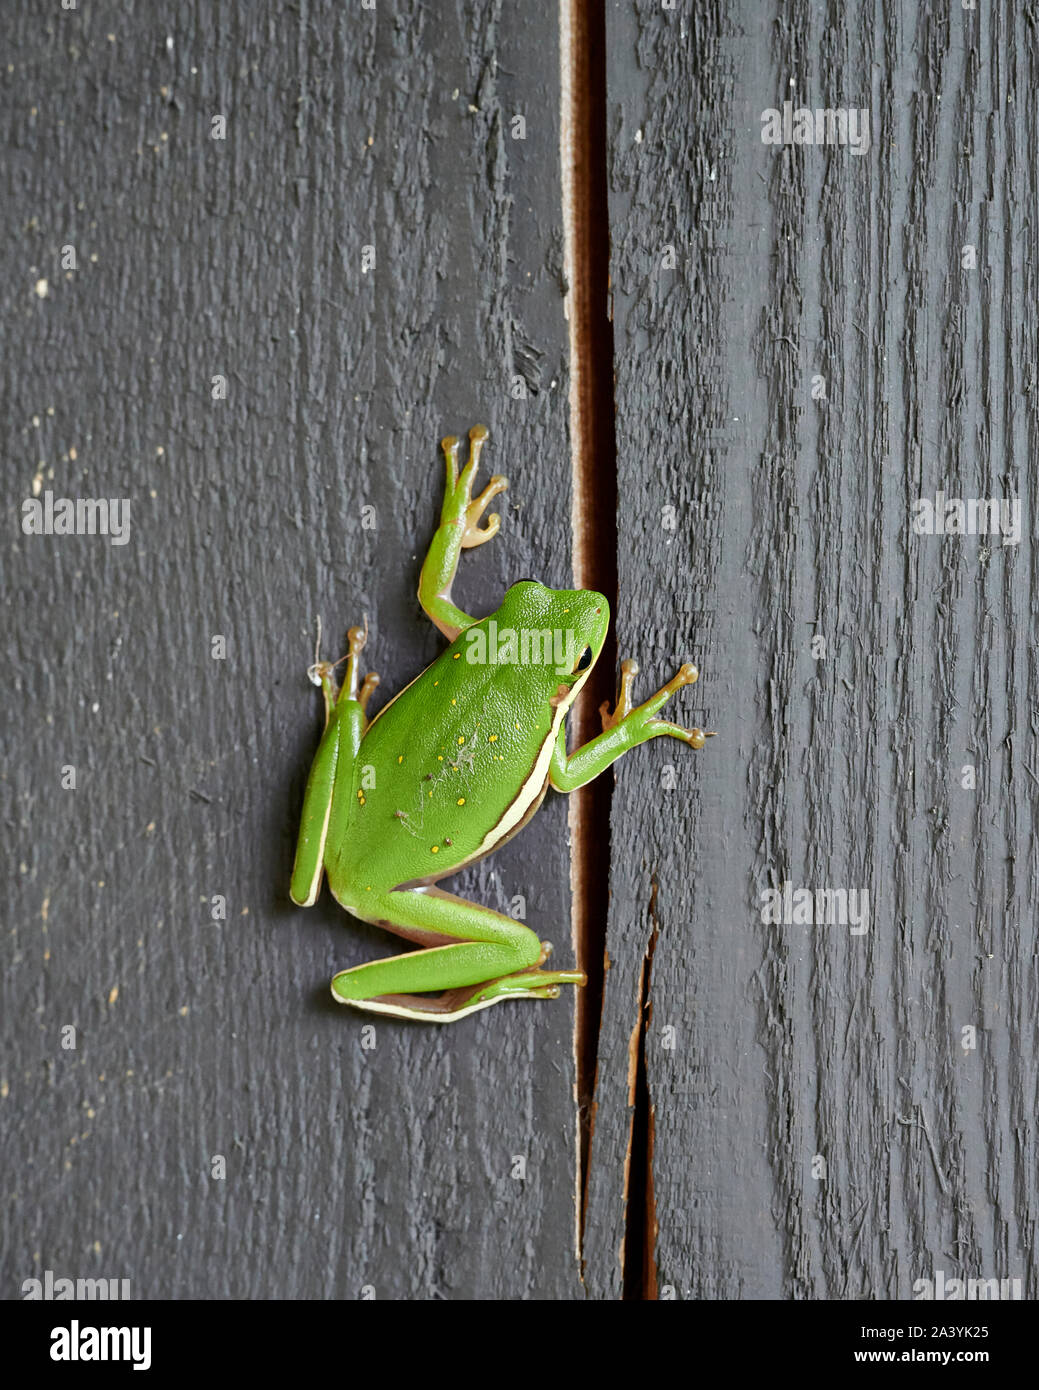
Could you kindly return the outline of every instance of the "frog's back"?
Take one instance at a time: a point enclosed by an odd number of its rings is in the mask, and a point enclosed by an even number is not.
[[[541,769],[537,755],[551,731],[553,709],[524,681],[519,667],[468,664],[461,637],[377,715],[363,736],[346,798],[340,802],[339,778],[352,775],[346,767],[337,776],[336,796],[341,808],[326,857],[335,856],[339,876],[360,886],[376,864],[381,887],[444,875],[472,858],[490,838],[496,843],[543,793],[548,767]]]

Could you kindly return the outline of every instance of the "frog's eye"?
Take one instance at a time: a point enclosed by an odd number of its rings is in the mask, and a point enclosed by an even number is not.
[[[590,645],[586,645],[581,654],[574,668],[574,672],[578,673],[585,670],[590,666],[592,658],[592,649]]]

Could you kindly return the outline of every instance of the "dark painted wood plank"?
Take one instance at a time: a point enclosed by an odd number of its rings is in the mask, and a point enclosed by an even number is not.
[[[611,916],[587,1257],[594,1292],[616,1295],[626,1208],[618,1173],[631,1126],[625,1083],[642,966],[655,930],[645,1057],[654,1118],[655,1258],[662,1297],[912,1297],[916,1280],[936,1275],[1021,1279],[1026,1296],[1036,1296],[1036,981],[1035,560],[1029,499],[1035,494],[1036,266],[1036,34],[1015,6],[871,6],[864,14],[828,4],[658,6],[647,2],[608,6],[608,75],[620,513],[620,649],[641,659],[645,694],[688,655],[704,675],[680,712],[720,731],[699,757],[659,743],[623,761],[614,797]],[[913,535],[911,504],[942,487],[949,496],[1025,498],[1021,544]],[[788,98],[810,106],[872,108],[871,151],[763,145],[761,113]],[[869,888],[869,929],[763,923],[761,890],[785,882],[816,888]],[[977,270],[960,268],[964,245],[977,247]],[[675,270],[660,269],[665,245],[675,246]],[[966,764],[977,768],[977,790],[962,787]],[[660,784],[666,763],[677,769],[674,791]],[[812,377],[825,378],[826,399],[813,399]]]
[[[339,655],[347,627],[368,615],[371,659],[390,695],[440,649],[413,593],[442,497],[438,437],[482,419],[491,427],[490,469],[512,475],[500,539],[466,560],[456,595],[489,612],[508,583],[529,572],[559,585],[568,579],[569,520],[556,31],[543,14],[497,3],[342,5],[320,0],[275,7],[196,1],[167,11],[97,2],[71,13],[27,3],[8,6],[4,50],[4,302],[3,428],[8,461],[5,590],[15,622],[4,745],[6,839],[15,863],[0,989],[3,1024],[3,1289],[39,1272],[127,1277],[137,1297],[566,1297],[575,1293],[572,1002],[505,1005],[447,1030],[379,1020],[374,1051],[362,1049],[363,1016],[334,1007],[327,994],[332,971],[393,949],[392,940],[349,919],[327,899],[308,913],[290,907],[287,888],[305,774],[319,731],[318,697],[305,678],[320,614],[327,654]],[[450,886],[495,906],[526,896],[529,921],[569,957],[565,803],[555,798],[519,840]],[[40,492],[131,498],[131,540],[21,537],[16,521],[37,469]],[[76,764],[77,790],[60,790],[61,765]],[[61,271],[63,245],[76,246],[77,270]],[[75,1051],[61,1050],[62,1025],[78,1029]],[[227,660],[210,658],[213,635],[227,638]],[[211,921],[212,896],[226,898],[227,920]],[[227,377],[227,400],[210,399],[214,376]],[[226,1156],[226,1180],[209,1176],[216,1154]],[[227,117],[226,140],[210,138],[216,115]],[[526,116],[526,140],[511,138],[515,114]]]

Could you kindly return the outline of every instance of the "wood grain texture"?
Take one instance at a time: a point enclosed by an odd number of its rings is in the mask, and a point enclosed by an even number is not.
[[[8,523],[0,559],[8,622],[2,781],[9,882],[0,989],[0,1295],[38,1274],[127,1278],[143,1298],[615,1298],[630,1289],[641,1213],[650,1219],[645,1290],[664,1298],[907,1298],[920,1277],[1018,1278],[1035,1298],[1039,1072],[1037,559],[1037,34],[1027,7],[815,3],[607,0],[607,110],[617,410],[619,652],[638,657],[642,698],[692,658],[702,681],[673,702],[672,717],[719,731],[702,753],[659,740],[618,764],[613,799],[606,975],[581,1285],[575,1254],[574,1000],[504,1006],[443,1030],[379,1019],[368,1051],[363,1018],[330,1002],[330,974],[396,947],[331,903],[295,910],[286,894],[304,781],[320,726],[319,697],[305,679],[319,614],[329,656],[364,615],[386,699],[440,649],[413,595],[442,494],[437,438],[483,419],[492,430],[487,469],[510,474],[501,537],[465,560],[455,596],[482,613],[521,575],[570,582],[570,506],[556,6],[381,0],[374,12],[322,0],[279,6],[193,0],[168,10],[96,0],[73,12],[10,0],[0,75],[3,131],[0,410]],[[520,838],[449,886],[502,910],[523,894],[530,924],[570,959],[566,804],[552,796]],[[911,505],[936,493],[1023,499],[1021,544],[912,534]],[[760,113],[788,98],[806,106],[871,107],[871,151],[763,145]],[[22,536],[18,516],[32,493],[132,499],[132,539]],[[761,892],[782,885],[869,890],[869,928],[765,924]],[[641,1055],[652,1118],[652,1197],[644,1191],[645,1136],[634,1115]]]
[[[13,615],[4,730],[5,839],[13,862],[0,990],[3,1023],[0,1262],[4,1297],[38,1272],[128,1278],[137,1297],[553,1298],[576,1294],[572,1001],[507,1005],[445,1030],[377,1020],[375,1050],[362,1050],[363,1016],[333,1005],[327,987],[333,970],[397,949],[394,939],[352,921],[326,897],[309,913],[291,907],[287,890],[304,779],[320,728],[319,696],[304,678],[321,614],[326,655],[339,656],[348,625],[369,618],[369,658],[388,697],[441,648],[413,593],[442,498],[441,436],[483,420],[490,428],[489,470],[511,475],[500,539],[465,560],[455,596],[478,612],[493,610],[505,585],[530,572],[557,586],[569,579],[569,505],[556,32],[543,13],[498,3],[261,6],[201,0],[160,9],[97,1],[74,11],[13,2],[5,15],[4,325],[5,595]],[[498,908],[524,894],[530,923],[570,958],[565,804],[553,798],[523,837],[449,886]],[[36,473],[58,495],[131,498],[131,541],[21,536],[17,520]],[[77,766],[77,790],[60,789],[62,765]],[[227,637],[227,660],[210,658],[212,635]],[[59,257],[73,243],[79,268],[65,275]],[[75,1051],[61,1050],[62,1025],[78,1029]],[[512,115],[526,115],[526,140],[511,138]],[[226,898],[226,921],[211,920],[213,895]],[[227,117],[226,140],[211,139],[213,116]],[[210,1178],[215,1154],[226,1156],[227,1179]],[[227,377],[227,399],[212,400],[214,376]]]
[[[620,765],[614,797],[611,912],[587,1259],[593,1293],[617,1296],[625,1212],[619,1174],[632,1122],[625,1089],[642,966],[655,930],[645,1062],[654,1118],[655,1254],[661,1297],[907,1298],[920,1277],[1020,1278],[1025,1297],[1036,1297],[1037,1148],[1036,578],[1032,515],[1036,461],[1036,31],[1017,6],[874,5],[859,13],[831,3],[657,5],[609,0],[608,99],[619,469],[619,650],[640,657],[646,694],[688,656],[701,664],[702,682],[680,703],[682,717],[720,731],[700,756],[658,742]],[[763,145],[760,113],[790,97],[797,106],[872,108],[871,151]],[[1022,542],[912,534],[911,503],[942,487],[949,497],[1023,498]],[[763,923],[761,890],[781,884],[870,890],[870,930]],[[961,268],[965,245],[977,248],[977,269]],[[977,1028],[976,1049],[963,1049],[963,1027]],[[676,248],[676,269],[661,269],[666,245]],[[976,767],[977,789],[963,788],[965,765]],[[812,399],[812,377],[825,378],[825,399]],[[675,767],[674,791],[660,783],[666,763]]]

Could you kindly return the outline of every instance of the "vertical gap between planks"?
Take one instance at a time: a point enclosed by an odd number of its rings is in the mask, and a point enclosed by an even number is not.
[[[617,493],[613,374],[613,337],[610,310],[608,198],[606,143],[605,10],[599,0],[560,0],[561,43],[561,157],[570,363],[569,396],[572,478],[573,569],[575,586],[603,592],[616,615],[617,591]],[[583,1276],[583,1232],[594,1130],[597,1062],[604,987],[612,778],[604,776],[570,795],[572,926],[575,950],[589,981],[577,994],[574,1040],[577,1082],[576,1246]],[[612,624],[604,649],[572,717],[572,746],[580,746],[599,733],[598,704],[615,699],[616,643]]]
[[[629,1058],[629,1107],[631,1116],[624,1188],[625,1224],[622,1260],[622,1299],[627,1300],[655,1300],[657,1296],[657,1276],[654,1256],[657,1232],[653,1177],[653,1158],[655,1117],[649,1090],[646,1054],[646,1040],[652,1016],[651,988],[653,959],[659,935],[656,913],[657,884],[654,878],[649,909],[651,930],[640,974],[638,1010],[630,1041]]]

